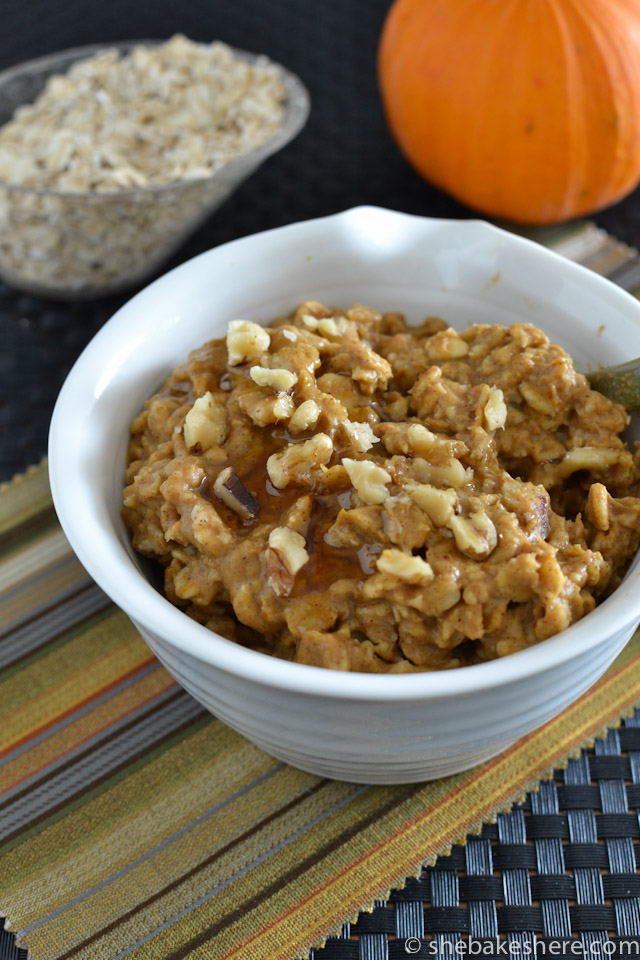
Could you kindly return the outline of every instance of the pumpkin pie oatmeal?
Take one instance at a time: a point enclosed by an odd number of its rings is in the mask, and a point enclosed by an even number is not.
[[[166,597],[208,628],[243,645],[290,660],[334,669],[394,673],[452,668],[501,657],[551,637],[585,615],[619,583],[640,542],[640,463],[620,437],[629,420],[623,409],[592,390],[566,353],[532,325],[475,325],[459,334],[435,317],[410,328],[402,316],[357,305],[342,311],[309,300],[267,329],[247,320],[231,320],[226,338],[209,341],[179,366],[131,424],[123,515],[137,550],[163,565]]]

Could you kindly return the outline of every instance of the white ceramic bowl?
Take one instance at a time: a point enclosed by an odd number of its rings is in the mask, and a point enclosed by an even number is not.
[[[532,321],[572,353],[579,368],[640,355],[640,304],[613,284],[539,246],[481,222],[431,220],[363,206],[328,218],[301,223],[241,239],[204,253],[157,280],[122,307],[91,342],[70,373],[55,408],[50,435],[50,470],[54,501],[63,528],[83,564],[98,583],[132,619],[154,652],[183,686],[208,709],[272,755],[321,775],[360,782],[397,783],[429,779],[463,770],[495,754],[553,716],[583,693],[602,673],[630,637],[640,617],[640,563],[637,557],[621,587],[591,614],[561,634],[527,650],[490,663],[443,672],[402,675],[350,674],[276,660],[236,645],[206,630],[172,605],[150,585],[130,545],[119,514],[129,422],[144,401],[193,347],[224,332],[229,319],[240,317],[267,322],[309,296],[340,306],[362,301],[382,310],[403,310],[412,321],[436,313],[458,328],[474,322]]]

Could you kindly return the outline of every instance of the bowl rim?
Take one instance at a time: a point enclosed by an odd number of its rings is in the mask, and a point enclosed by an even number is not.
[[[8,192],[31,196],[83,200],[98,202],[182,189],[198,184],[208,183],[222,171],[226,172],[249,159],[263,161],[294,139],[306,124],[311,108],[309,91],[297,74],[272,59],[268,55],[244,50],[221,41],[211,41],[224,43],[238,58],[247,62],[276,68],[281,75],[287,95],[282,123],[270,137],[251,151],[223,163],[207,176],[172,181],[148,186],[102,191],[89,190],[75,191],[30,187],[0,179],[0,188]],[[44,69],[61,59],[74,58],[72,63],[114,49],[125,53],[137,46],[158,47],[169,41],[158,39],[140,39],[136,40],[120,40],[109,43],[88,44],[58,51],[12,65],[0,72],[0,88],[7,81],[35,69]],[[210,45],[199,41],[192,41],[205,46]]]
[[[83,525],[66,512],[74,505],[64,491],[65,458],[57,459],[68,414],[80,417],[76,385],[83,380],[88,351],[95,355],[105,330],[130,325],[128,314],[156,288],[211,257],[228,256],[237,247],[258,237],[268,240],[278,234],[342,224],[358,217],[382,216],[395,220],[425,221],[472,228],[520,249],[527,257],[535,257],[539,263],[574,275],[582,286],[604,295],[623,310],[635,312],[640,326],[640,302],[613,283],[541,245],[479,219],[464,220],[423,217],[364,204],[335,214],[251,234],[201,253],[153,281],[120,307],[89,343],[72,368],[60,392],[52,418],[49,439],[49,465],[52,496],[63,529],[85,569],[137,626],[150,631],[171,647],[226,672],[264,686],[320,698],[375,702],[436,701],[453,696],[466,696],[525,680],[529,676],[554,670],[607,641],[612,635],[628,630],[640,619],[640,565],[636,562],[616,591],[585,617],[558,634],[517,653],[485,663],[448,670],[402,674],[375,674],[339,671],[281,660],[249,649],[224,638],[188,617],[155,589],[134,564],[114,527],[105,534],[105,543],[112,551],[110,572],[95,560],[95,545],[83,541]]]

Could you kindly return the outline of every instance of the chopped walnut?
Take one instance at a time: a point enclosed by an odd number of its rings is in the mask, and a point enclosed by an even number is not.
[[[489,398],[484,407],[484,416],[487,431],[492,433],[499,429],[503,429],[505,425],[507,416],[507,408],[504,399],[503,391],[497,388],[491,388]]]
[[[327,464],[331,458],[333,451],[333,443],[330,437],[322,432],[302,443],[290,444],[284,450],[269,457],[266,464],[267,472],[272,483],[278,489],[283,489],[291,482],[305,482],[309,480],[313,471],[322,465]]]
[[[250,370],[251,379],[258,385],[264,387],[269,387],[279,392],[285,392],[289,390],[297,383],[298,379],[297,374],[282,368],[271,369],[259,366],[253,366]]]
[[[469,352],[469,345],[450,327],[434,334],[427,342],[427,355],[432,362],[444,362],[461,358],[466,356]]]
[[[372,446],[380,441],[375,435],[371,426],[367,423],[362,423],[345,420],[342,425],[343,429],[350,441],[352,448],[357,452],[367,452]]]
[[[419,484],[411,487],[409,492],[411,497],[418,505],[437,526],[446,526],[458,508],[458,495],[453,488],[440,489],[428,484]]]
[[[227,419],[225,409],[219,398],[214,397],[210,391],[203,396],[198,398],[185,417],[184,426],[184,438],[187,449],[205,451],[215,445],[220,445],[225,440],[227,425]]]
[[[447,525],[453,534],[456,545],[462,553],[475,559],[482,559],[488,556],[497,544],[497,534],[495,526],[485,511],[481,510],[471,515],[468,519],[454,514],[448,521]]]
[[[261,389],[249,382],[238,394],[238,407],[250,417],[254,424],[262,427],[288,419],[296,408],[292,397],[284,393],[265,395]]]
[[[276,421],[284,420],[290,417],[295,408],[292,398],[284,394],[280,394],[274,400],[272,409],[276,419]]]
[[[415,585],[430,583],[434,578],[434,572],[429,563],[420,557],[407,554],[397,548],[383,550],[376,563],[378,570],[391,575]]]
[[[346,332],[351,324],[344,317],[316,318],[307,314],[300,318],[307,329],[318,333],[323,336],[340,336]]]
[[[620,451],[597,447],[584,446],[571,449],[564,456],[561,463],[555,468],[557,477],[565,477],[580,470],[601,471],[606,471],[620,460]]]
[[[234,366],[259,359],[262,354],[269,349],[270,341],[270,336],[267,330],[258,324],[245,320],[234,320],[229,323],[226,340],[228,353],[228,366]]]
[[[427,457],[433,448],[436,441],[435,435],[427,428],[423,425],[419,424],[411,424],[408,429],[407,436],[411,449],[421,457]]]
[[[498,538],[495,525],[484,509],[480,509],[470,515],[470,521],[474,528],[481,532],[487,543],[490,552],[496,547]]]
[[[315,426],[320,414],[320,408],[316,402],[312,399],[307,399],[300,404],[295,410],[291,416],[289,422],[289,432],[295,435]]]
[[[355,460],[343,457],[342,462],[356,490],[363,501],[370,504],[381,504],[390,495],[386,485],[391,482],[391,475],[383,468],[368,460]]]
[[[277,527],[271,531],[268,540],[268,547],[265,551],[265,564],[268,584],[278,597],[288,596],[292,590],[296,574],[309,561],[309,555],[306,549],[306,541],[302,535],[286,527]]]
[[[465,483],[470,482],[473,476],[472,468],[465,468],[461,462],[454,458],[450,458],[443,464],[432,464],[421,458],[416,458],[413,462],[416,475],[420,482],[456,488],[462,487]]]
[[[309,561],[309,555],[306,549],[306,542],[303,536],[286,527],[277,527],[271,531],[268,541],[270,547],[279,552],[289,572],[294,575]]]
[[[260,508],[258,503],[241,481],[233,467],[227,467],[220,472],[213,485],[214,492],[227,506],[244,519],[253,519],[258,513]]]

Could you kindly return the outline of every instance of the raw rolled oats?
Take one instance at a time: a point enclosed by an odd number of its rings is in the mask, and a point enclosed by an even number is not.
[[[274,133],[282,121],[284,93],[280,72],[265,59],[253,65],[239,59],[228,46],[219,42],[201,45],[179,34],[160,46],[136,46],[126,55],[112,48],[73,64],[66,74],[52,76],[36,100],[19,108],[11,121],[0,128],[0,180],[27,188],[71,192],[105,192],[205,178],[229,160],[248,153]]]
[[[215,174],[232,161],[247,157],[274,135],[284,121],[286,92],[280,70],[263,57],[247,62],[222,43],[200,44],[178,34],[162,45],[135,45],[127,54],[111,48],[72,64],[66,73],[50,77],[37,99],[16,109],[13,118],[0,129],[0,270],[11,283],[80,296],[100,288],[116,289],[152,272],[251,170],[251,166],[219,179]]]

